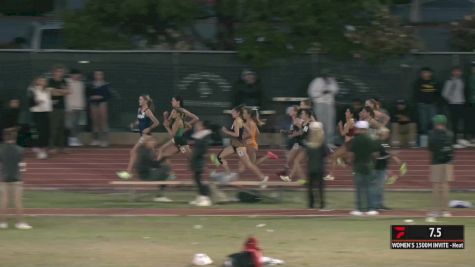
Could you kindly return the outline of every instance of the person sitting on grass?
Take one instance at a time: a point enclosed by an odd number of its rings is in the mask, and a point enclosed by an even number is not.
[[[135,165],[135,169],[139,179],[145,181],[162,181],[174,179],[174,177],[170,174],[171,169],[169,165],[165,164],[162,160],[157,160],[157,155],[156,150],[157,142],[155,138],[146,134],[143,138],[143,143],[137,149],[137,157]],[[154,199],[154,201],[159,202],[171,202],[171,200],[163,195],[165,187],[164,185],[160,185],[159,191],[157,195]]]
[[[15,200],[16,216],[17,223],[14,225],[18,229],[24,230],[33,229],[30,225],[23,221],[23,207],[22,198],[23,188],[21,180],[20,171],[24,171],[25,163],[22,162],[23,158],[24,149],[16,144],[17,136],[17,132],[16,128],[8,128],[3,131],[3,136],[4,144],[0,144],[0,162],[2,165],[2,180],[0,183],[0,193],[2,197],[1,201],[0,216],[0,229],[4,229],[8,228],[8,224],[6,220],[7,216],[7,211],[9,203],[10,194],[13,194]]]

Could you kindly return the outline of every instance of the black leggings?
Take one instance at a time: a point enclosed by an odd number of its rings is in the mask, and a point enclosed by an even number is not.
[[[33,112],[32,115],[34,124],[37,131],[38,136],[36,146],[40,148],[44,148],[48,147],[49,140],[50,136],[50,116],[49,112]]]
[[[315,203],[314,195],[314,191],[315,183],[318,187],[319,193],[318,195],[320,199],[320,208],[324,208],[325,207],[324,186],[323,173],[315,172],[317,173],[309,173],[309,177],[307,185],[308,187],[308,192],[309,208],[314,208],[314,201]]]
[[[195,171],[194,174],[194,179],[197,185],[199,194],[203,196],[209,196],[209,188],[205,185],[202,182],[202,172],[200,171]]]

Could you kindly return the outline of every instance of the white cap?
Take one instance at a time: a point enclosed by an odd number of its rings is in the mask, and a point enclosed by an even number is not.
[[[311,122],[309,125],[310,128],[313,129],[321,129],[323,128],[323,124],[320,122],[319,122],[313,121],[315,122]]]
[[[361,129],[368,129],[369,127],[369,123],[366,121],[357,121],[355,125],[356,128]]]

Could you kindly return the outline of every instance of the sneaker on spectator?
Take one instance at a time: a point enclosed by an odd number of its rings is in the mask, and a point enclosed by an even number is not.
[[[468,140],[462,139],[458,139],[457,142],[457,144],[459,144],[465,147],[467,147],[471,145],[471,144]]]
[[[24,222],[20,222],[15,224],[16,229],[24,230],[28,230],[33,229],[31,228],[33,227],[28,224]]]
[[[152,200],[156,202],[161,202],[166,203],[173,202],[170,198],[166,197],[156,197]]]
[[[90,144],[92,146],[99,146],[101,144],[99,140],[94,139]]]
[[[379,214],[379,212],[375,210],[371,210],[365,213],[367,214],[365,215],[374,216]]]
[[[195,205],[199,207],[208,207],[212,205],[212,203],[209,197],[205,196],[200,196],[199,195],[198,200]]]
[[[320,208],[319,211],[322,212],[329,212],[335,210],[330,208],[329,208],[325,206],[325,207]]]
[[[267,158],[275,160],[275,159],[279,159],[279,157],[277,155],[270,151],[268,151],[266,155]]]
[[[69,138],[68,139],[68,145],[71,147],[78,147],[82,146],[82,143],[77,139],[79,138],[71,137]]]
[[[105,148],[109,146],[108,142],[106,141],[101,141],[99,145],[100,147]]]
[[[438,221],[437,220],[436,217],[426,217],[425,221],[430,223],[434,223]]]
[[[455,149],[461,149],[466,148],[466,147],[460,144],[454,144],[453,147]]]
[[[8,227],[8,223],[4,222],[1,222],[0,225],[0,229],[7,229]]]
[[[364,214],[364,213],[358,210],[354,210],[350,212],[350,215],[355,216],[363,216]]]

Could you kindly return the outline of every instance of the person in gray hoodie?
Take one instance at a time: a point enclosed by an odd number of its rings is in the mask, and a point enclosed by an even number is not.
[[[451,74],[451,78],[446,81],[442,91],[442,95],[445,100],[448,104],[451,127],[453,134],[453,142],[456,143],[458,133],[460,133],[459,128],[460,124],[462,124],[464,131],[466,128],[466,123],[464,119],[465,105],[466,101],[465,92],[465,84],[462,77],[463,73],[461,67],[453,67]],[[460,139],[458,144],[453,147],[457,148],[462,148],[467,146],[468,141]]]

